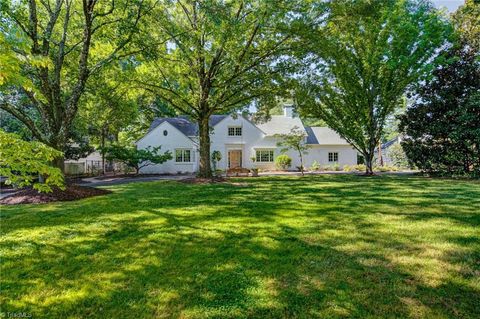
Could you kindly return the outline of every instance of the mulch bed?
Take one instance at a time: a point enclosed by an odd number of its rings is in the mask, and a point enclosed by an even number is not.
[[[26,188],[15,193],[0,200],[0,204],[6,205],[25,204],[32,204],[53,202],[62,201],[72,201],[95,196],[103,195],[111,193],[111,191],[89,187],[74,185],[67,185],[66,190],[55,189],[49,193],[41,193],[31,188]]]

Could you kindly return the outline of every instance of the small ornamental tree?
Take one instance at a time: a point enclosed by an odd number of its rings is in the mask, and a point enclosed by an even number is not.
[[[160,152],[160,147],[148,147],[145,149],[138,149],[134,147],[125,147],[118,145],[114,145],[105,148],[106,159],[110,161],[111,160],[118,161],[134,169],[135,169],[136,174],[139,174],[140,169],[151,165],[158,164],[162,164],[168,160],[172,159],[172,155],[168,150],[162,154]]]
[[[60,152],[37,141],[31,142],[24,141],[17,135],[0,130],[0,176],[7,177],[6,184],[11,184],[20,187],[31,186],[35,189],[41,192],[51,192],[53,186],[64,190],[63,176],[61,170],[52,166],[52,161],[59,156],[63,156]],[[44,182],[37,182],[38,177],[43,176]]]
[[[297,152],[299,156],[300,160],[300,170],[303,176],[304,174],[303,155],[307,153],[308,148],[309,150],[309,145],[305,143],[307,135],[305,131],[301,130],[296,126],[291,129],[290,134],[277,134],[276,136],[281,139],[277,144],[277,146],[282,147],[281,152],[286,152],[291,149]]]

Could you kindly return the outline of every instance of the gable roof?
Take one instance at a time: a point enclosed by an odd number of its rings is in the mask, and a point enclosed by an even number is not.
[[[333,130],[327,127],[304,127],[308,135],[307,138],[307,144],[330,145],[349,145],[349,143],[344,139],[340,137],[340,135]]]
[[[302,130],[307,134],[307,144],[326,145],[350,145],[347,141],[339,136],[335,131],[327,127],[312,127],[304,126],[300,118],[296,117],[286,117],[282,115],[274,115],[268,122],[257,124],[251,123],[262,131],[268,136],[272,136],[276,134],[289,134],[292,128],[297,127]],[[177,116],[179,117],[159,118],[155,118],[145,136],[151,132],[162,123],[167,122],[176,128],[181,132],[188,137],[198,136],[198,123],[193,123],[185,116]],[[229,116],[227,115],[211,115],[209,123],[211,128],[213,127]]]
[[[167,122],[176,128],[181,132],[187,136],[198,136],[198,123],[193,123],[185,116],[178,116],[180,117],[159,118],[155,118],[148,129],[147,134],[149,133],[161,124],[166,121]],[[212,127],[216,125],[221,121],[227,117],[227,115],[212,115],[209,121],[209,125]]]
[[[399,136],[396,136],[396,137],[388,141],[381,145],[381,149],[386,149],[395,144],[399,142]]]
[[[289,134],[294,127],[298,127],[301,131],[306,131],[300,118],[296,117],[287,117],[283,115],[272,115],[270,120],[264,123],[259,123],[255,125],[267,135],[270,136],[278,134]]]

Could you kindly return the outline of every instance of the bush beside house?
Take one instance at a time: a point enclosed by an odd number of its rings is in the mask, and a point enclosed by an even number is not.
[[[280,155],[275,158],[275,164],[278,169],[282,170],[286,170],[291,167],[292,159],[288,155],[284,154]]]

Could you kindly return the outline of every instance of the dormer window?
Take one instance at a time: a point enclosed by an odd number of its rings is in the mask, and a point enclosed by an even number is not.
[[[242,127],[240,126],[230,126],[232,127],[228,127],[228,136],[242,136]]]

